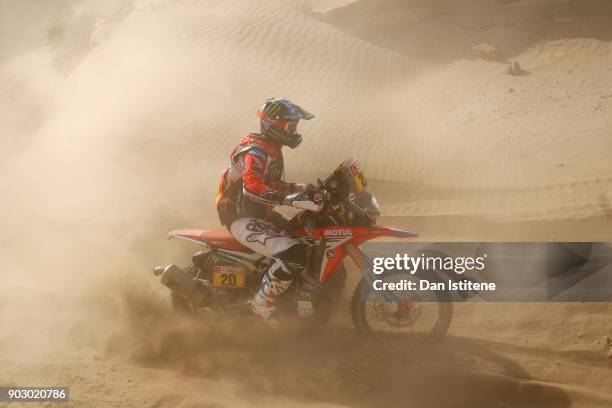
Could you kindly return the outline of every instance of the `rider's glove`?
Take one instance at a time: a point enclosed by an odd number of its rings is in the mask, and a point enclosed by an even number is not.
[[[284,198],[282,204],[292,206],[297,208],[310,210],[313,211],[320,211],[323,206],[323,202],[321,194],[318,192],[313,190],[309,190],[303,192],[290,194]]]

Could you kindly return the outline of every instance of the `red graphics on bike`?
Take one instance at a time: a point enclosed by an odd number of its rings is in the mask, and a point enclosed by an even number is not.
[[[411,231],[389,226],[380,225],[376,225],[371,227],[334,226],[315,229],[311,236],[322,240],[325,248],[319,279],[320,282],[324,282],[328,278],[347,255],[352,256],[357,263],[360,264],[360,260],[356,259],[360,256],[360,251],[356,250],[351,252],[351,248],[357,249],[363,243],[376,238],[385,236],[389,237],[404,238],[408,238],[417,236],[417,234]],[[295,235],[300,235],[300,232],[304,233],[306,231],[297,231]]]
[[[314,238],[325,246],[324,255],[319,278],[319,282],[324,282],[347,255],[351,255],[346,246],[351,245],[357,248],[363,243],[379,237],[385,237],[408,238],[418,236],[414,232],[390,226],[377,225],[370,227],[337,226],[320,228],[308,233],[303,227],[290,233],[297,238]],[[252,252],[235,239],[224,227],[216,229],[206,229],[174,230],[169,233],[169,237],[177,237],[213,247],[248,253]],[[354,257],[359,255],[352,253]]]

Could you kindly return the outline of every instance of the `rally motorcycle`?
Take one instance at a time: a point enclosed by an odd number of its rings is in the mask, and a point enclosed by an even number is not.
[[[318,185],[311,188],[319,202],[315,211],[310,201],[295,202],[292,206],[300,208],[299,212],[289,220],[285,229],[294,238],[307,245],[306,264],[301,276],[296,278],[289,289],[277,299],[276,306],[282,318],[317,325],[327,321],[343,291],[348,276],[343,262],[345,258],[354,260],[360,270],[366,270],[371,263],[361,248],[361,244],[378,237],[409,238],[417,235],[413,232],[394,227],[376,224],[376,217],[380,215],[377,200],[369,190],[364,175],[356,159],[347,159],[324,181],[318,180]],[[172,306],[175,311],[197,316],[213,314],[216,319],[228,319],[234,313],[252,316],[247,303],[259,289],[264,274],[273,261],[248,249],[232,237],[226,228],[213,229],[173,230],[168,236],[188,240],[205,248],[192,256],[192,263],[184,269],[174,265],[154,268],[154,272],[171,291]],[[371,274],[365,272],[353,292],[351,300],[351,315],[354,328],[360,333],[372,336],[399,334],[434,341],[442,337],[448,328],[452,314],[452,305],[438,292],[431,294],[428,299],[419,299],[417,295],[374,290]],[[400,274],[388,273],[383,279],[402,279]]]

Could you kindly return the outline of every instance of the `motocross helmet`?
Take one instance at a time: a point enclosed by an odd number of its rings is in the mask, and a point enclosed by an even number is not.
[[[279,146],[287,146],[293,149],[300,145],[302,141],[302,137],[297,131],[297,126],[300,119],[310,120],[315,116],[313,115],[287,99],[274,98],[266,99],[264,103],[257,113],[260,123],[261,134],[263,138]]]

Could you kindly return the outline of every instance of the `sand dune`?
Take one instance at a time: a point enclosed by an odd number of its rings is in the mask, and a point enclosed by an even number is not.
[[[454,215],[473,216],[489,220],[506,221],[540,221],[582,219],[597,216],[608,216],[610,212],[612,177],[541,186],[491,189],[427,188],[411,185],[380,183],[380,196],[385,197],[384,214],[388,216],[450,216]]]
[[[107,42],[97,47],[79,64],[60,87],[61,98],[55,104],[53,115],[38,132],[39,151],[57,150],[58,158],[74,167],[95,145],[101,147],[102,161],[120,157],[136,162],[163,161],[172,177],[158,177],[155,188],[172,190],[177,179],[189,184],[194,176],[182,170],[181,161],[205,163],[210,172],[217,172],[238,136],[254,129],[254,109],[266,95],[288,95],[318,114],[315,120],[302,126],[307,139],[299,150],[287,152],[288,175],[307,169],[323,176],[348,155],[356,154],[371,179],[428,186],[450,189],[437,213],[495,215],[524,218],[524,213],[548,215],[558,195],[571,191],[563,205],[576,211],[553,212],[552,218],[575,218],[607,214],[610,140],[608,133],[611,108],[607,98],[611,72],[601,62],[609,57],[609,45],[595,41],[558,42],[535,47],[518,57],[532,75],[518,78],[506,76],[504,64],[481,61],[463,61],[437,68],[432,63],[404,56],[342,33],[308,14],[313,4],[264,1],[254,11],[239,2],[200,4],[181,2],[138,8],[129,14]],[[484,188],[501,202],[507,195],[505,188],[513,188],[513,200],[501,207],[494,202],[451,192],[466,187]],[[409,201],[398,205],[399,195],[386,208],[390,215],[426,213]],[[92,97],[101,104],[94,110],[83,109]],[[584,114],[591,118],[587,127],[579,125]],[[148,164],[136,171],[146,178]],[[523,198],[519,192],[527,186],[529,191]],[[535,201],[531,192],[541,186]],[[56,147],[70,145],[69,153]],[[128,191],[134,185],[120,181]],[[181,109],[167,109],[181,102]],[[216,184],[200,179],[200,184]],[[520,208],[527,202],[530,210]],[[399,189],[411,191],[411,185]]]

